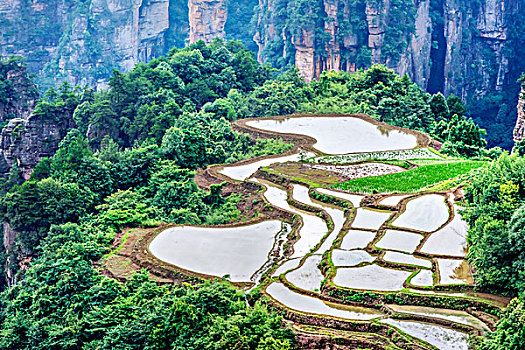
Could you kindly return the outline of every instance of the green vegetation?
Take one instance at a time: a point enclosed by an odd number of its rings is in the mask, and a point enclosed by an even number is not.
[[[361,70],[353,74],[345,72],[324,71],[318,81],[314,80],[308,84],[298,77],[296,71],[290,71],[275,79],[266,81],[262,86],[258,86],[244,98],[236,91],[230,91],[226,100],[234,107],[233,118],[258,117],[287,114],[295,112],[308,113],[366,113],[385,123],[425,132],[444,143],[443,152],[457,157],[492,156],[486,149],[485,132],[464,115],[457,115],[465,110],[459,99],[450,98],[451,109],[442,94],[431,95],[423,91],[406,76],[401,77],[386,67],[377,65],[365,71]]]
[[[504,153],[500,158],[492,162],[487,166],[474,171],[470,178],[471,182],[466,188],[466,199],[468,206],[462,215],[470,226],[468,238],[470,249],[468,257],[470,262],[476,269],[476,281],[481,289],[519,297],[512,301],[498,325],[495,332],[488,334],[487,338],[479,340],[478,348],[485,350],[521,349],[525,338],[524,333],[525,325],[524,320],[525,312],[523,308],[524,303],[525,279],[524,273],[525,263],[525,204],[525,159],[517,154],[509,155]]]
[[[206,284],[197,288],[188,286],[160,287],[148,279],[146,272],[134,275],[127,283],[123,284],[99,274],[92,266],[92,260],[100,257],[108,242],[108,235],[94,228],[82,227],[74,223],[52,227],[42,245],[42,253],[26,272],[23,281],[3,294],[0,299],[0,349],[226,349],[239,347],[247,349],[290,349],[293,343],[293,335],[290,330],[281,327],[281,318],[270,314],[264,305],[247,306],[243,293],[225,284]]]
[[[93,262],[108,254],[115,235],[125,229],[157,226],[162,223],[221,224],[241,220],[241,213],[237,207],[243,195],[223,195],[224,184],[211,185],[204,191],[195,182],[195,169],[211,164],[228,162],[288,150],[292,146],[279,140],[253,141],[245,135],[234,132],[230,123],[232,108],[222,99],[232,88],[246,94],[269,77],[268,69],[258,65],[251,54],[238,43],[218,41],[206,47],[202,42],[184,49],[171,51],[170,56],[139,65],[128,74],[114,73],[108,90],[96,93],[90,89],[72,88],[66,84],[48,91],[35,107],[35,113],[51,123],[69,123],[73,126],[52,157],[42,159],[28,181],[22,182],[19,168],[15,165],[1,189],[0,214],[18,234],[8,256],[2,251],[1,256],[19,282],[0,294],[0,349],[173,349],[219,349],[234,348],[257,349],[288,349],[294,347],[293,333],[282,325],[282,319],[270,313],[260,303],[248,308],[243,293],[223,284],[159,287],[142,272],[134,275],[124,284],[104,276],[94,267]],[[27,257],[34,258],[30,263],[21,260]]]
[[[460,176],[468,173],[472,170],[483,166],[486,163],[482,161],[460,161],[456,162],[450,162],[433,164],[421,166],[413,169],[398,173],[384,175],[350,180],[331,187],[347,190],[352,192],[369,193],[388,193],[395,192],[404,193],[417,192],[423,190],[428,187],[446,180]]]
[[[112,348],[185,349],[286,349],[294,347],[293,335],[278,317],[259,304],[249,309],[242,293],[222,284],[173,287],[159,287],[142,272],[121,283],[102,275],[94,266],[94,262],[109,253],[114,237],[125,229],[156,226],[167,223],[218,224],[242,221],[243,195],[232,195],[224,182],[204,189],[197,187],[196,170],[212,164],[232,162],[261,155],[284,152],[292,147],[281,140],[254,140],[233,130],[230,121],[240,118],[299,112],[365,112],[385,122],[429,132],[443,140],[449,153],[464,156],[486,156],[481,130],[465,117],[455,115],[461,112],[461,101],[452,103],[425,93],[408,79],[380,66],[352,74],[340,72],[324,73],[319,81],[307,83],[292,70],[274,78],[274,70],[258,64],[253,55],[239,43],[217,40],[208,45],[199,42],[183,49],[174,49],[166,56],[138,65],[128,73],[114,72],[107,90],[96,92],[88,88],[74,88],[66,84],[48,91],[38,102],[34,112],[48,122],[72,126],[55,154],[42,160],[35,168],[29,180],[24,181],[16,165],[1,188],[0,215],[18,234],[8,256],[2,251],[2,259],[18,283],[0,294],[0,349],[108,349]],[[387,177],[375,177],[375,190],[405,184],[396,191],[413,191],[464,173],[484,163],[479,161],[460,161],[426,165],[400,174],[390,183]],[[309,9],[313,4],[303,0],[292,5],[302,9]],[[352,181],[342,186],[355,186]],[[415,173],[408,182],[406,176]]]

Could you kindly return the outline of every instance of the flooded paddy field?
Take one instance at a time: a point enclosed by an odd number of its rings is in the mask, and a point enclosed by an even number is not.
[[[239,165],[224,166],[219,172],[220,173],[227,176],[232,179],[237,180],[243,180],[247,179],[261,167],[268,166],[272,164],[279,163],[283,163],[291,161],[298,161],[304,157],[308,157],[313,155],[313,153],[305,152],[303,153],[297,153],[286,156],[266,158],[255,162],[250,162],[245,164]]]
[[[423,238],[423,235],[410,232],[401,231],[397,230],[386,230],[385,234],[375,245],[376,247],[381,249],[398,251],[410,253],[413,253]]]
[[[386,268],[373,264],[360,267],[344,268],[338,268],[333,281],[335,285],[347,288],[354,289],[380,291],[398,291],[403,289],[403,284],[411,274],[410,272],[387,268]]]
[[[265,204],[265,213],[270,219],[256,224],[224,228],[180,226],[165,230],[150,242],[149,251],[157,258],[189,272],[225,278],[233,282],[252,282],[267,303],[288,311],[315,318],[318,325],[341,331],[333,320],[343,320],[393,328],[429,344],[417,348],[467,349],[468,328],[486,331],[487,325],[467,312],[443,307],[455,299],[490,304],[477,296],[471,296],[472,272],[464,258],[468,249],[466,241],[467,226],[459,213],[460,208],[452,203],[451,191],[425,193],[419,190],[414,193],[396,191],[373,193],[353,193],[327,188],[331,182],[346,177],[370,177],[400,170],[398,166],[374,162],[382,157],[391,161],[409,159],[414,164],[424,164],[446,160],[430,150],[416,148],[417,140],[414,135],[396,130],[382,130],[375,125],[358,118],[312,117],[249,121],[248,126],[277,132],[307,135],[318,140],[312,147],[326,154],[342,154],[307,159],[298,153],[273,157],[216,168],[219,175],[238,181],[248,181],[260,185],[260,198]],[[287,250],[271,253],[282,226],[281,216],[271,216],[278,211],[286,211],[295,224],[284,237]],[[391,295],[386,307],[365,301],[368,295],[378,297]],[[311,170],[336,174],[325,184],[321,178],[307,174]],[[443,299],[443,305],[420,306],[426,298],[431,301]],[[361,160],[373,161],[361,164],[349,164]],[[301,170],[300,176],[288,169]],[[301,319],[293,319],[299,326]],[[412,305],[412,299],[420,305]]]
[[[293,310],[313,314],[331,316],[345,319],[354,320],[369,320],[380,317],[383,315],[375,310],[371,309],[338,305],[331,303],[325,302],[317,298],[293,292],[281,283],[275,283],[275,282],[266,288],[268,295],[281,304]]]
[[[376,230],[380,228],[383,224],[393,213],[386,211],[372,210],[374,209],[357,208],[355,218],[352,224],[352,228],[359,229],[367,229]]]
[[[428,194],[412,199],[407,202],[405,211],[396,219],[392,223],[393,226],[427,232],[431,232],[436,230],[446,223],[449,218],[449,208],[445,202],[446,198],[444,196],[435,194]]]
[[[247,122],[248,126],[267,131],[271,131],[279,133],[299,134],[313,137],[317,142],[313,145],[318,151],[328,154],[338,154],[405,149],[417,147],[417,138],[413,135],[402,131],[389,129],[387,126],[379,126],[358,118],[352,117],[307,117],[287,118],[280,120],[273,119],[253,120]]]
[[[332,250],[332,259],[334,266],[339,267],[350,267],[365,263],[373,262],[376,259],[367,252],[363,250],[349,250],[351,251],[343,250],[337,250]]]
[[[349,230],[344,237],[341,244],[340,248],[345,250],[358,249],[362,249],[366,247],[369,243],[373,241],[376,236],[376,232],[367,231],[359,230]]]
[[[468,224],[464,221],[463,221],[459,212],[460,208],[455,205],[455,212],[454,217],[450,223],[438,231],[433,233],[426,241],[421,250],[422,252],[437,255],[443,255],[459,257],[465,257],[467,253],[467,240],[466,242],[468,228]]]
[[[383,260],[390,262],[402,264],[413,265],[428,268],[432,268],[432,262],[429,260],[416,257],[412,255],[398,252],[390,251],[386,251],[383,257]]]
[[[433,272],[430,270],[421,269],[411,280],[410,283],[415,286],[424,287],[429,287],[433,286]]]
[[[458,331],[444,327],[425,323],[409,321],[405,321],[390,319],[385,319],[380,321],[382,322],[391,325],[414,337],[422,340],[442,350],[466,350],[469,348],[468,335]]]
[[[249,282],[251,277],[268,259],[268,255],[274,244],[275,237],[281,229],[282,223],[276,219],[251,225],[225,228],[182,226],[173,227],[162,232],[150,243],[149,250],[154,256],[161,260],[186,270],[201,274],[221,277],[227,275],[229,280],[236,282]]]

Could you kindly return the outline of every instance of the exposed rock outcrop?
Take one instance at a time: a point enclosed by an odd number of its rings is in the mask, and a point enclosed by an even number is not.
[[[366,7],[366,19],[368,27],[368,46],[372,51],[371,55],[372,63],[373,64],[381,63],[381,51],[384,41],[385,27],[386,25],[384,19],[389,7],[389,1],[385,0],[383,6],[379,6],[379,2],[367,2]]]
[[[16,162],[25,179],[29,179],[33,169],[43,157],[52,157],[58,148],[59,143],[66,134],[68,130],[75,126],[70,118],[61,118],[62,121],[57,123],[55,120],[47,120],[41,115],[31,114],[28,119],[17,118],[10,120],[7,126],[2,129],[0,136],[0,176],[6,176],[12,166]]]
[[[207,43],[211,42],[214,38],[225,38],[225,33],[224,28],[227,18],[227,8],[225,0],[188,0],[189,14],[189,39],[190,43],[202,40]]]
[[[513,138],[515,142],[521,141],[521,140],[525,139],[525,82],[522,86],[520,94],[518,101],[517,110],[517,119],[513,134]]]
[[[34,107],[35,102],[38,97],[38,93],[36,87],[29,78],[25,67],[16,60],[0,60],[0,95],[5,95],[0,97],[0,123],[13,117],[27,118]],[[6,99],[6,96],[15,96],[15,98],[10,97]]]
[[[127,71],[137,62],[143,62],[167,53],[170,48],[199,40],[209,42],[216,38],[242,38],[253,50],[257,46],[257,59],[283,69],[294,64],[307,80],[317,78],[325,70],[354,71],[379,62],[402,74],[408,74],[418,85],[432,93],[442,91],[447,95],[452,93],[473,104],[493,92],[512,90],[520,73],[525,70],[522,47],[524,46],[522,16],[525,4],[522,0],[382,0],[370,1],[324,0],[317,2],[285,2],[274,0],[246,0],[241,1],[209,0],[96,0],[87,3],[58,0],[32,0],[29,5],[19,0],[0,0],[0,54],[19,54],[27,57],[29,66],[34,72],[45,72],[40,82],[43,87],[65,80],[77,84],[104,87],[114,67]],[[258,5],[252,23],[244,16],[251,18],[256,1]],[[503,124],[508,128],[510,123],[507,119]],[[253,43],[249,37],[253,31]]]
[[[16,54],[26,56],[32,71],[42,71],[45,66],[49,79],[59,81],[66,80],[73,84],[104,86],[113,68],[128,70],[137,62],[149,60],[166,52],[166,38],[170,25],[169,10],[170,0],[92,0],[88,6],[57,0],[34,0],[30,8],[18,1],[2,0],[0,4],[0,22],[10,29],[11,35],[6,34],[0,35],[0,55]]]

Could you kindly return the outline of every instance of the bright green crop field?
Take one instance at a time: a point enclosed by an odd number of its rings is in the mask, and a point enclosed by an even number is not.
[[[361,193],[393,193],[391,192],[406,193],[416,192],[431,186],[458,177],[484,165],[487,162],[479,161],[460,161],[456,162],[437,163],[426,165],[402,172],[392,174],[348,180],[330,187]]]

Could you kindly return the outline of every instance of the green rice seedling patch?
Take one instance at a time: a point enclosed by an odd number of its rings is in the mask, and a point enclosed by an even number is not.
[[[364,178],[354,179],[334,185],[332,187],[353,192],[366,193],[391,193],[395,192],[404,193],[410,193],[422,191],[433,185],[458,177],[484,165],[487,162],[479,161],[464,161],[460,162],[454,162],[440,163],[423,166],[418,167],[404,172]]]

